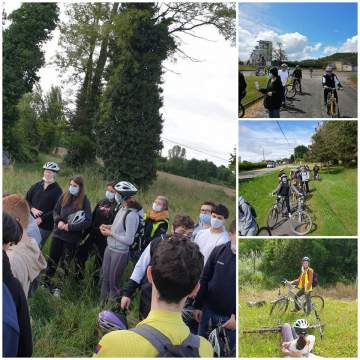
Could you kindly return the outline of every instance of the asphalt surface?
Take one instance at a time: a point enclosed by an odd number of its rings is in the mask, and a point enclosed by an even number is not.
[[[247,171],[243,171],[239,172],[239,176],[238,177],[239,181],[243,181],[249,179],[250,179],[266,174],[277,170],[282,168],[284,167],[277,167],[273,168],[266,168],[253,170]]]
[[[302,95],[296,95],[294,99],[287,99],[286,108],[282,108],[280,114],[280,118],[329,118],[323,105],[323,89],[321,83],[322,74],[318,72],[314,73],[311,79],[309,72],[304,72],[302,82]],[[340,114],[342,118],[357,118],[357,92],[353,84],[348,79],[353,73],[336,73],[340,81],[344,87],[344,91],[338,91]],[[268,113],[262,104],[262,100],[259,100],[258,102],[246,109],[245,117],[258,118],[268,118]]]

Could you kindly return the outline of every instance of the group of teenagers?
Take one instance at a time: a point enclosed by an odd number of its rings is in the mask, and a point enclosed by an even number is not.
[[[112,306],[112,311],[102,311],[98,317],[98,326],[103,337],[96,347],[94,357],[138,357],[178,355],[196,357],[224,356],[224,345],[228,346],[225,356],[235,356],[236,340],[236,222],[232,221],[227,232],[226,227],[229,211],[226,206],[208,201],[201,204],[197,224],[187,215],[178,214],[173,217],[170,227],[169,204],[166,196],[157,196],[149,210],[145,211],[136,198],[137,188],[128,181],[111,182],[107,184],[104,198],[97,203],[93,211],[85,191],[85,182],[82,176],[71,177],[64,193],[56,179],[60,169],[57,163],[47,162],[43,167],[43,178],[29,189],[25,198],[17,194],[3,194],[3,282],[4,306],[15,311],[6,311],[8,316],[4,319],[3,356],[28,357],[32,355],[32,338],[27,298],[33,295],[39,286],[46,288],[56,297],[62,296],[54,276],[58,267],[62,267],[66,276],[74,268],[76,279],[83,279],[86,261],[95,254],[95,265],[99,271],[100,303],[103,308]],[[140,291],[139,323],[134,329],[127,329],[126,319],[121,321],[129,308],[138,290]],[[130,280],[122,279],[130,260],[134,265]],[[51,234],[51,243],[47,260],[41,251]],[[184,307],[191,316],[191,325],[184,320]],[[40,282],[40,275],[42,271],[46,272]],[[114,302],[117,306],[114,313]]]

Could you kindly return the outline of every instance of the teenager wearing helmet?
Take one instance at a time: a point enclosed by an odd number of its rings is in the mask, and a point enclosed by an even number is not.
[[[50,288],[50,280],[55,273],[60,260],[66,260],[68,263],[75,255],[82,238],[82,234],[91,224],[92,215],[90,203],[85,193],[85,184],[82,176],[78,175],[73,177],[69,180],[69,186],[68,191],[63,194],[59,199],[54,209],[54,228],[47,269],[46,272],[46,283]]]
[[[277,68],[270,68],[269,74],[270,77],[266,88],[259,89],[260,92],[264,94],[264,106],[269,112],[269,118],[280,118],[280,110],[283,98],[284,90]]]
[[[32,216],[34,217],[40,231],[42,239],[41,248],[43,247],[47,239],[51,233],[54,225],[53,218],[53,210],[58,200],[62,194],[62,190],[56,181],[56,177],[60,169],[57,163],[52,162],[48,162],[43,165],[43,179],[31,186],[26,195],[26,199],[29,204]]]
[[[326,68],[322,78],[322,84],[324,91],[324,107],[328,106],[327,105],[327,97],[329,92],[333,89],[337,87],[338,89],[342,88],[342,85],[339,80],[337,76],[333,71],[332,65],[328,65]],[[336,99],[337,103],[338,101],[338,95],[336,90],[334,90],[334,95]]]
[[[29,293],[30,285],[38,276],[42,270],[46,269],[47,263],[35,239],[29,237],[26,231],[24,231],[20,240],[16,245],[12,245],[6,252],[8,256],[13,274],[20,282],[24,290],[25,296],[27,297]],[[18,220],[23,229],[27,229],[30,215],[30,210],[28,204],[24,198],[19,195],[15,194],[7,196],[3,200],[3,210]]]
[[[308,335],[309,323],[304,319],[299,319],[295,321],[293,328],[290,324],[286,323],[281,326],[282,339],[281,348],[284,355],[288,357],[309,357],[309,355],[312,351],[314,347],[315,341],[315,335]]]
[[[141,205],[135,200],[135,196],[138,190],[133,184],[125,181],[121,181],[114,186],[116,192],[115,199],[119,206],[121,206],[116,215],[112,225],[101,224],[100,231],[103,236],[107,237],[107,246],[105,250],[102,267],[101,276],[101,301],[106,302],[111,299],[117,299],[120,294],[120,283],[129,259],[130,253],[130,247],[133,243],[140,223],[145,215]]]
[[[289,216],[291,216],[290,199],[290,192],[292,191],[299,195],[301,194],[291,182],[291,180],[288,180],[288,178],[286,174],[282,174],[280,178],[281,180],[277,187],[272,193],[272,195],[276,195],[285,197],[285,202]]]
[[[18,324],[19,329],[18,340],[15,344],[12,344],[12,357],[31,357],[33,346],[30,319],[28,305],[24,291],[18,279],[14,277],[6,251],[13,245],[17,244],[22,239],[23,231],[21,224],[13,217],[8,214],[4,211],[3,214],[3,251],[2,262],[3,260],[2,276],[3,282],[8,288],[15,305]],[[3,328],[3,353],[6,349],[5,346],[9,344],[6,338],[6,334]],[[9,309],[3,309],[3,313],[4,315],[4,310],[9,311]]]
[[[114,188],[117,182],[112,182],[107,184],[105,195],[104,199],[100,200],[95,207],[92,214],[92,223],[83,236],[87,239],[79,248],[77,255],[77,262],[81,271],[83,271],[85,267],[85,263],[92,253],[94,253],[96,257],[96,269],[101,269],[105,250],[107,245],[107,238],[103,236],[100,230],[100,226],[103,224],[110,225],[112,224],[116,214],[117,204],[115,197],[116,192]]]
[[[181,314],[187,298],[194,297],[199,288],[200,275],[203,269],[203,258],[197,245],[190,241],[188,236],[179,236],[169,241],[161,241],[154,254],[151,265],[147,267],[147,278],[152,285],[151,310],[148,316],[133,329],[120,331],[112,331],[102,338],[96,348],[94,357],[130,358],[135,357],[139,358],[146,357],[212,357],[213,350],[210,344],[205,338],[195,335],[190,335],[190,331],[183,321]]]
[[[195,319],[199,322],[199,335],[206,337],[209,330],[209,322],[216,325],[221,323],[229,339],[231,354],[227,354],[235,357],[236,351],[236,271],[236,221],[232,221],[229,232],[230,242],[216,247],[212,252],[208,260],[205,265],[200,282],[200,289],[197,295],[193,306],[195,310],[193,311]]]
[[[296,284],[299,290],[296,295],[296,299],[305,294],[306,304],[306,312],[308,315],[311,311],[311,293],[313,289],[312,285],[313,283],[314,270],[310,266],[310,258],[305,256],[302,260],[302,264],[301,273],[299,277],[291,282],[291,284]],[[295,309],[292,311],[299,311],[300,309],[297,303],[295,301]]]

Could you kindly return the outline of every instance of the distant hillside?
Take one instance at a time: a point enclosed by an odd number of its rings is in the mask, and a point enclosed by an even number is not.
[[[337,61],[341,61],[345,63],[348,63],[354,66],[355,65],[356,67],[358,58],[357,53],[335,53],[335,54],[317,59],[311,59],[303,60],[299,62],[295,61],[287,61],[288,65],[292,67],[298,64],[303,67],[305,68],[309,67],[318,68],[324,68],[327,64],[336,62]]]

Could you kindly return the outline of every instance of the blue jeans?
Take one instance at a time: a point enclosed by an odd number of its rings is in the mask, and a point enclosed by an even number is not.
[[[280,109],[269,109],[269,118],[280,118]]]
[[[216,326],[220,323],[225,323],[230,318],[226,316],[222,316],[217,314],[208,307],[204,306],[202,310],[202,317],[201,321],[199,325],[199,330],[198,335],[202,336],[207,338],[209,333],[209,320],[212,319],[212,326]],[[229,339],[230,347],[232,353],[235,358],[236,352],[236,330],[230,330],[226,329],[226,333]]]

